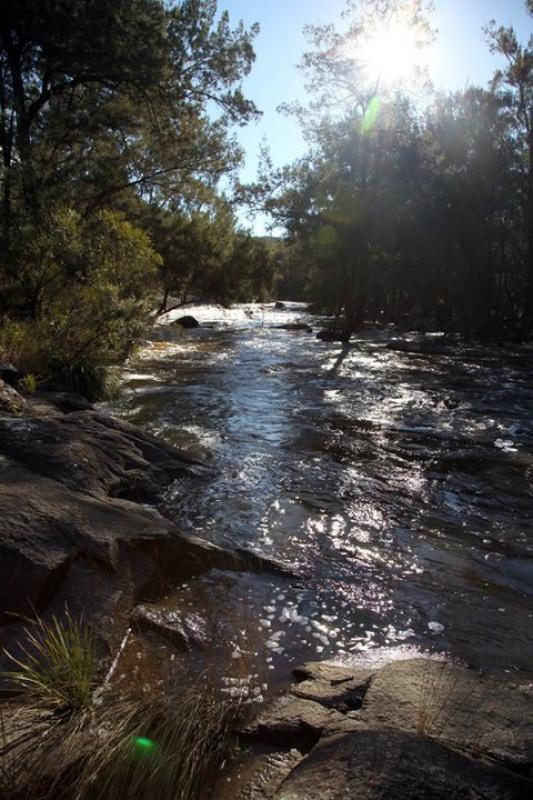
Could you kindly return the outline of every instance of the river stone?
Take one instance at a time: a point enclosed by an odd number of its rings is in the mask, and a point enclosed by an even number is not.
[[[190,315],[186,315],[176,319],[173,323],[174,325],[178,325],[186,329],[192,329],[200,327],[200,324],[196,318]]]
[[[308,751],[325,732],[335,729],[336,725],[344,722],[344,716],[334,709],[329,709],[315,702],[308,700],[285,695],[278,698],[242,729],[242,733],[262,741],[284,747],[295,747]]]
[[[197,613],[167,609],[148,604],[142,604],[134,608],[130,618],[132,625],[136,628],[153,632],[170,642],[183,651],[189,651],[195,648],[206,649],[209,644],[209,639],[206,620]]]
[[[350,716],[361,727],[379,729],[396,728],[425,734],[464,750],[483,753],[495,759],[520,768],[533,764],[533,692],[530,688],[510,685],[498,680],[483,677],[473,670],[447,662],[421,659],[392,662],[379,670],[372,679],[361,709]]]
[[[402,731],[384,731],[366,730],[329,738],[318,744],[312,751],[291,773],[274,795],[274,800],[406,800],[491,800],[530,800],[533,795],[533,783],[505,769],[459,753],[434,740]]]

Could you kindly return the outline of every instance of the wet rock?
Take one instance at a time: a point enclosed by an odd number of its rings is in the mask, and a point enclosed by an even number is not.
[[[422,339],[412,340],[393,340],[385,345],[386,349],[417,355],[445,355],[454,353],[454,342],[446,338],[432,339]]]
[[[276,301],[274,304],[274,308],[277,309],[284,309],[285,307],[285,303],[281,301]]]
[[[150,604],[143,604],[134,608],[130,618],[133,627],[145,631],[150,631],[162,637],[183,651],[189,651],[195,648],[206,649],[210,640],[205,619],[196,613],[161,608]]]
[[[20,419],[0,419],[0,454],[14,459],[37,474],[59,481],[70,488],[98,496],[115,496],[144,502],[156,500],[172,479],[191,473],[189,468],[196,462],[169,445],[134,426],[95,411],[82,411],[58,416],[49,416]]]
[[[343,721],[343,716],[334,709],[329,709],[317,703],[304,699],[287,696],[282,696],[267,707],[256,719],[251,722],[242,730],[242,734],[283,747],[296,747],[301,750],[309,750],[320,738],[324,733]]]
[[[286,751],[257,754],[247,761],[245,765],[239,764],[238,769],[234,769],[228,778],[218,787],[217,800],[272,800],[284,780],[301,761],[304,755],[298,750],[294,748]]]
[[[24,398],[10,385],[0,378],[0,413],[6,413],[15,415],[19,415],[27,411],[28,406]]]
[[[295,322],[296,323],[289,323],[282,325],[276,326],[277,329],[285,330],[290,331],[299,331],[312,332],[312,328],[308,324]]]
[[[457,752],[432,739],[401,731],[360,731],[330,738],[318,744],[308,756],[298,764],[274,795],[274,800],[345,800],[350,797],[359,800],[404,800],[451,800],[526,800],[532,796],[533,783],[507,770]]]
[[[131,551],[136,549],[142,552],[169,538],[168,526],[143,509],[119,500],[108,499],[104,501],[70,489],[58,482],[40,476],[14,463],[5,461],[0,476],[0,621],[9,622],[13,614],[30,613],[32,608],[42,609],[48,605],[66,580],[72,564],[80,558],[99,565],[99,571],[117,573],[126,569]],[[74,600],[86,593],[74,581],[66,601]],[[150,578],[150,571],[141,580],[147,582]],[[144,569],[147,570],[147,559],[143,558]]]
[[[394,662],[379,670],[372,679],[361,709],[351,716],[360,727],[379,729],[398,728],[431,736],[462,750],[480,753],[517,768],[527,768],[533,764],[533,692],[526,687],[516,687],[494,679],[484,678],[475,671],[447,662],[415,659]]]
[[[186,329],[192,329],[200,327],[200,324],[196,318],[191,315],[186,315],[177,319],[173,323],[174,325],[178,325]]]
[[[327,329],[319,331],[316,335],[316,338],[323,341],[335,342],[348,343],[350,339],[350,333],[344,330],[340,329]]]

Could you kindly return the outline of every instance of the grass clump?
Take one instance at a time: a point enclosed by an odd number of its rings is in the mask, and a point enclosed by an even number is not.
[[[233,752],[236,745],[235,728],[243,700],[222,698],[214,684],[199,681],[182,685],[157,679],[147,685],[132,677],[124,689],[121,683],[105,682],[95,691],[95,657],[91,638],[82,624],[66,614],[62,622],[54,617],[50,623],[38,618],[27,631],[28,640],[19,657],[10,656],[18,668],[6,674],[14,684],[25,691],[24,701],[0,707],[0,797],[5,800],[121,800],[126,797],[138,800],[202,800],[212,796],[223,763]]]
[[[21,654],[16,656],[4,651],[16,667],[12,670],[3,673],[3,677],[9,680],[15,687],[30,695],[34,700],[59,706],[72,710],[80,709],[90,705],[95,684],[96,660],[94,647],[90,632],[81,621],[74,620],[67,610],[63,621],[54,616],[50,623],[37,616],[25,630],[26,644],[21,647]]]

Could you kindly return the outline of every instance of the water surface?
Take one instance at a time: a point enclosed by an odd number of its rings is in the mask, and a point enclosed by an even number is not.
[[[214,325],[192,331],[170,344],[149,345],[127,373],[124,396],[113,410],[208,463],[212,476],[202,481],[177,481],[167,492],[163,510],[184,529],[223,545],[245,547],[287,562],[304,576],[293,582],[273,577],[215,572],[170,591],[166,602],[214,616],[219,642],[234,659],[262,660],[272,680],[287,678],[289,665],[310,658],[368,658],[440,651],[487,670],[530,671],[533,660],[533,373],[530,348],[459,345],[437,356],[398,352],[386,346],[400,334],[375,329],[355,336],[349,347],[317,341],[313,333],[284,331],[274,326],[302,318],[316,328],[318,323],[299,306],[281,310],[249,306],[226,311],[214,307],[192,310],[197,317]]]

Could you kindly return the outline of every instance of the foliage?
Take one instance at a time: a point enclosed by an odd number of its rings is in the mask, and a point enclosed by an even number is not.
[[[497,72],[490,91],[473,87],[453,95],[427,95],[414,101],[403,86],[381,87],[367,78],[357,57],[358,44],[363,42],[370,23],[402,10],[403,4],[370,0],[361,6],[349,2],[341,31],[329,26],[308,29],[312,48],[302,61],[312,99],[308,107],[292,109],[299,116],[311,147],[306,157],[277,173],[267,161],[260,185],[252,188],[278,223],[285,224],[292,253],[298,254],[309,298],[337,316],[343,315],[346,327],[352,331],[366,321],[391,321],[412,327],[426,326],[481,335],[523,337],[533,334],[533,37],[527,45],[520,45],[513,30],[490,25],[487,33],[492,51],[504,58],[504,68]],[[409,20],[431,39],[432,33],[422,2],[408,5]]]
[[[30,695],[35,702],[50,703],[69,710],[87,707],[91,702],[94,686],[96,661],[93,643],[90,634],[80,621],[75,621],[67,611],[63,622],[55,617],[49,622],[38,616],[25,630],[27,642],[22,648],[22,655],[16,656],[4,651],[17,668],[3,674],[12,684]]]
[[[20,367],[97,397],[102,391],[106,366],[123,360],[146,323],[149,305],[154,301],[157,274],[163,279],[163,292],[179,283],[179,291],[231,296],[230,280],[241,281],[237,270],[224,277],[236,227],[217,199],[217,183],[236,168],[243,156],[231,135],[231,125],[244,124],[259,114],[253,103],[243,96],[241,85],[254,60],[253,42],[258,27],[231,26],[227,12],[218,13],[216,0],[167,2],[163,0],[25,0],[0,0],[0,323],[3,352],[14,352]]]
[[[134,227],[117,212],[103,210],[86,220],[70,209],[60,207],[50,214],[38,229],[31,226],[22,230],[18,242],[19,286],[23,287],[25,297],[32,297],[31,318],[16,319],[13,307],[4,310],[13,318],[5,322],[0,337],[0,349],[18,368],[96,398],[101,395],[105,372],[103,367],[115,364],[127,355],[150,318],[150,286],[153,294],[160,257],[153,250],[145,233]]]

